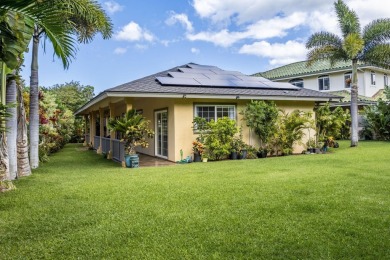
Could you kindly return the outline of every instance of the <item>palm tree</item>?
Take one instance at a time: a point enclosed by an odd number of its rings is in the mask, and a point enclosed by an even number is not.
[[[49,33],[47,34],[51,41],[56,43],[55,53],[61,53],[68,54],[74,52],[74,40],[69,32],[63,28],[63,23],[57,18],[62,16],[55,7],[49,3],[55,0],[38,1],[34,0],[2,0],[0,4],[0,64],[1,82],[0,80],[1,91],[0,104],[1,108],[5,108],[6,84],[5,78],[13,69],[17,69],[20,66],[23,52],[25,52],[33,34],[34,24],[38,24],[46,29]],[[17,162],[17,158],[8,158],[7,146],[4,129],[5,127],[4,118],[4,110],[0,116],[1,129],[0,134],[0,190],[6,190],[12,187],[11,176],[9,176],[9,160]],[[11,129],[8,131],[16,133],[16,129]],[[41,2],[46,4],[40,4]]]
[[[329,59],[332,66],[338,60],[351,61],[352,67],[351,107],[351,147],[358,146],[358,108],[357,104],[358,90],[358,85],[357,70],[358,62],[361,62],[388,68],[390,67],[390,18],[373,20],[361,30],[359,19],[356,13],[347,6],[342,0],[338,0],[334,4],[340,28],[342,33],[342,37],[329,32],[321,32],[315,33],[307,40],[306,47],[310,50],[307,56],[309,66],[315,61],[322,59]]]
[[[96,33],[100,32],[104,39],[111,37],[112,31],[112,25],[110,20],[106,15],[100,5],[94,1],[90,0],[54,0],[53,3],[56,7],[57,10],[61,10],[61,16],[58,18],[62,23],[66,30],[77,36],[79,42],[87,43],[87,42],[91,41]],[[33,169],[39,167],[39,159],[38,155],[39,147],[39,103],[38,98],[39,94],[38,61],[38,52],[40,39],[44,35],[49,36],[46,28],[36,23],[33,36],[32,58],[30,84],[30,118],[29,122],[30,136],[30,162]],[[65,69],[67,69],[74,53],[66,53],[56,52],[57,54],[62,60]],[[57,43],[49,37],[56,51]]]

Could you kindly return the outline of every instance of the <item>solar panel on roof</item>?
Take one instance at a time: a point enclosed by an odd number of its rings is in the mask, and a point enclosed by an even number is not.
[[[232,71],[227,71],[219,69],[220,70],[211,69],[209,69],[213,72],[217,74],[226,75],[231,75],[244,76],[244,74],[240,73],[242,72]]]
[[[197,73],[191,73],[175,72],[169,72],[168,74],[173,77],[176,78],[196,78],[194,77],[201,78],[209,78],[207,77],[203,74],[199,73],[195,74]]]
[[[289,83],[274,82],[270,81],[272,82],[265,82],[265,84],[272,88],[281,89],[297,90],[300,89],[300,88],[293,85]]]
[[[226,79],[195,79],[203,86],[209,86],[226,87],[233,87],[237,86],[231,81]]]
[[[184,73],[193,73],[200,74],[198,73],[203,74],[215,74],[215,72],[210,71],[212,70],[206,69],[199,69],[183,68],[179,68],[179,72],[180,71]]]
[[[258,77],[248,76],[236,71],[225,71],[213,66],[205,66],[193,64],[187,64],[188,68],[179,68],[178,71],[170,72],[167,74],[171,77],[159,77],[155,78],[163,85],[170,86],[193,86],[212,87],[233,88],[240,89],[238,88],[257,89],[272,89],[295,90],[301,89],[288,83],[273,82],[263,77]]]
[[[200,86],[201,84],[197,81],[191,78],[181,78],[163,77],[156,77],[157,80],[163,85],[174,85],[193,86]]]

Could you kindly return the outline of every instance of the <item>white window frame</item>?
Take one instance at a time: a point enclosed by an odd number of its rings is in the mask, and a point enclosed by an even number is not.
[[[194,109],[194,117],[199,117],[198,110],[199,107],[214,107],[214,118],[210,118],[211,121],[212,119],[215,121],[219,120],[218,119],[217,110],[219,108],[233,108],[233,115],[231,116],[229,115],[228,117],[233,120],[236,120],[236,105],[226,104],[195,104]],[[218,117],[221,118],[223,117]]]
[[[344,88],[351,88],[352,84],[352,72],[348,72],[344,74]],[[347,83],[348,78],[349,79],[351,79],[350,83]]]
[[[371,71],[371,85],[374,86],[376,85],[376,73],[373,71]]]
[[[302,88],[304,88],[304,80],[301,78],[295,78],[297,79],[293,79],[289,81],[289,83],[295,86]]]
[[[320,91],[326,90],[330,90],[330,80],[329,75],[326,75],[318,77],[318,86]],[[325,84],[325,79],[327,79],[328,83],[327,87]],[[321,83],[319,82],[322,82],[322,90],[321,87]]]
[[[389,84],[388,75],[386,74],[384,74],[384,86],[389,86]]]

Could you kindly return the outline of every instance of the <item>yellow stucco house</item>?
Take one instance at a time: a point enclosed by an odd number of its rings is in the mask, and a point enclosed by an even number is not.
[[[319,103],[337,99],[338,97],[330,94],[304,88],[300,88],[288,83],[277,83],[261,77],[248,76],[236,71],[226,71],[214,66],[201,65],[189,63],[127,83],[105,90],[79,109],[76,114],[85,116],[86,123],[86,143],[91,144],[99,153],[105,152],[114,160],[123,161],[124,155],[123,145],[119,140],[119,136],[114,132],[108,132],[105,126],[108,119],[122,116],[128,110],[134,108],[140,111],[145,117],[151,121],[151,126],[155,132],[154,140],[150,140],[149,148],[139,148],[138,152],[172,161],[180,161],[180,150],[183,150],[185,156],[192,154],[192,142],[196,137],[192,127],[194,117],[203,117],[208,120],[226,117],[236,120],[238,125],[243,125],[243,137],[245,142],[251,145],[258,146],[258,142],[255,136],[246,126],[239,113],[250,100],[273,100],[281,108],[287,111],[298,109],[306,111],[313,111],[314,106]],[[295,147],[295,152],[301,152],[303,147]]]

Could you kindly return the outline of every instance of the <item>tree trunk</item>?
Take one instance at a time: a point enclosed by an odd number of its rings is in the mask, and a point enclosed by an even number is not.
[[[352,77],[351,98],[350,110],[351,116],[351,147],[354,147],[358,145],[358,103],[357,105],[358,99],[358,87],[357,66],[357,60],[353,58],[352,63]]]
[[[35,28],[33,39],[32,56],[31,70],[30,85],[30,109],[29,122],[30,144],[30,161],[32,169],[38,168],[39,164],[39,101],[38,96],[39,98],[38,77],[38,54],[39,42],[40,38],[38,28]]]
[[[1,132],[0,135],[0,192],[9,191],[7,190],[12,190],[14,187],[11,180],[10,181],[9,170],[9,164],[7,146],[5,132]]]
[[[23,99],[23,94],[21,86],[18,86],[18,118],[17,122],[18,126],[17,133],[17,154],[18,176],[27,176],[31,175],[31,170],[29,161],[27,128],[26,119],[26,114]]]
[[[7,132],[7,145],[8,149],[9,167],[9,175],[11,180],[17,179],[17,120],[16,96],[17,93],[16,84],[15,79],[9,79],[8,82],[6,92],[6,103],[10,106],[6,109],[10,116],[8,117],[6,122]]]

